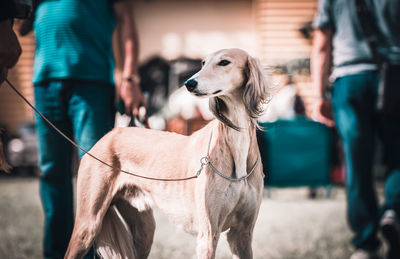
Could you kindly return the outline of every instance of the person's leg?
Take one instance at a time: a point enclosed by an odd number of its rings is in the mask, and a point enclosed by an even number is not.
[[[70,81],[67,83],[71,84],[72,94],[69,103],[69,115],[72,121],[74,134],[78,144],[85,150],[89,151],[96,142],[113,128],[115,118],[114,95],[114,87],[110,84],[86,81]],[[79,157],[83,157],[83,152],[78,150]]]
[[[361,74],[345,76],[335,81],[333,95],[333,106],[336,125],[343,142],[346,164],[347,178],[346,185],[347,189],[348,211],[348,218],[350,226],[355,233],[353,244],[356,248],[371,251],[377,250],[379,243],[377,237],[378,215],[378,206],[373,181],[372,168],[375,134],[373,117],[374,111],[374,87],[377,81],[376,74],[372,73]]]
[[[384,209],[393,209],[400,217],[400,65],[395,66],[391,66],[390,70],[386,79],[388,84],[392,87],[389,95],[394,95],[395,97],[391,98],[391,111],[380,115],[381,119],[381,133],[384,146],[384,151],[385,163],[388,167],[388,174],[385,186],[385,196],[386,200],[383,206]]]
[[[71,89],[71,97],[69,103],[69,115],[73,123],[73,130],[77,142],[81,147],[87,151],[103,136],[113,128],[114,124],[115,116],[114,99],[115,91],[112,85],[102,83],[86,81],[67,81]],[[84,258],[98,258],[93,255],[95,254],[93,247]],[[78,150],[78,153],[80,158],[84,155],[84,151]]]
[[[385,202],[382,207],[381,231],[386,241],[388,241],[388,251],[387,258],[400,258],[400,87],[400,66],[393,66],[387,75],[387,81],[389,89],[391,98],[388,99],[390,110],[380,114],[381,123],[380,126],[382,140],[383,142],[385,163],[388,168],[388,173],[385,184]]]
[[[40,117],[36,114],[36,129],[38,140],[38,147],[39,163],[42,173],[40,177],[40,194],[45,216],[44,241],[44,258],[62,258],[67,248],[73,225],[73,192],[71,172],[72,152],[72,146]],[[66,112],[66,99],[69,97],[61,81],[53,81],[34,86],[35,98],[35,104],[38,110],[42,113],[63,132],[69,136],[72,134],[72,127]]]

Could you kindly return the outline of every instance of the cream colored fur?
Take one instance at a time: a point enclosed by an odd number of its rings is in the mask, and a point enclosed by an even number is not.
[[[239,182],[231,182],[215,174],[209,166],[205,166],[199,178],[186,181],[169,182],[146,180],[114,170],[86,155],[82,159],[78,172],[77,211],[74,229],[65,258],[81,258],[95,242],[103,258],[147,258],[152,244],[155,227],[152,208],[157,207],[167,214],[171,220],[189,232],[197,235],[197,258],[213,258],[221,231],[229,230],[227,237],[234,258],[252,258],[252,235],[262,198],[263,182],[262,163],[258,163],[254,172],[250,177]],[[227,176],[238,177],[245,176],[260,155],[257,144],[255,119],[261,114],[260,104],[268,98],[268,83],[258,62],[244,51],[237,49],[229,49],[216,52],[207,57],[201,70],[191,78],[197,82],[197,86],[191,90],[192,94],[210,99],[210,108],[218,119],[211,122],[202,129],[189,136],[139,128],[117,128],[106,135],[90,150],[91,154],[118,168],[151,177],[162,178],[184,178],[194,175],[200,167],[200,159],[207,154],[208,144],[212,133],[209,155],[211,163]],[[226,65],[222,65],[221,60],[230,62]]]

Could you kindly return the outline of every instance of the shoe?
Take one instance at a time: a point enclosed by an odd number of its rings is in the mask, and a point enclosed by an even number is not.
[[[383,236],[386,240],[388,244],[389,247],[386,259],[400,259],[400,223],[395,211],[393,210],[386,210],[381,220],[380,224],[380,228]]]
[[[376,252],[373,252],[361,249],[357,249],[352,255],[350,258],[351,259],[380,259]]]

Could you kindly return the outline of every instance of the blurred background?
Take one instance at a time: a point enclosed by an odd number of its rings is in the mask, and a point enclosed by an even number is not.
[[[197,101],[179,90],[184,81],[200,69],[200,60],[206,55],[222,48],[242,48],[262,61],[272,78],[275,94],[260,122],[267,130],[259,133],[259,140],[266,177],[264,198],[254,237],[254,258],[348,258],[351,253],[349,242],[351,235],[346,224],[343,159],[335,131],[311,120],[311,108],[315,99],[310,76],[310,62],[312,31],[311,22],[318,6],[316,0],[136,0],[132,11],[137,25],[140,43],[140,64],[141,86],[149,98],[148,112],[152,128],[188,134],[200,128],[212,118],[206,103]],[[8,160],[14,167],[10,175],[0,172],[0,258],[41,258],[43,218],[38,192],[38,176],[35,129],[33,123],[33,111],[4,84],[0,89],[0,126]],[[195,239],[176,229],[161,214],[156,213],[157,227],[155,241],[150,258],[190,258],[195,252]],[[32,69],[35,47],[34,34],[20,37],[23,52],[18,64],[9,72],[8,79],[33,103]],[[230,258],[229,249],[223,236],[216,258]],[[127,118],[118,115],[116,126],[125,126]],[[118,50],[115,50],[117,63],[114,80],[119,81]],[[378,154],[375,171],[379,180],[381,173]]]
[[[263,64],[270,66],[281,66],[285,68],[285,72],[293,75],[301,96],[305,99],[308,104],[312,94],[309,73],[309,59],[311,47],[311,42],[301,31],[307,31],[308,24],[312,19],[316,9],[317,0],[214,0],[197,1],[193,0],[136,0],[133,12],[137,24],[140,43],[140,63],[144,64],[153,58],[157,57],[168,62],[176,74],[186,67],[174,66],[174,62],[180,59],[202,59],[205,55],[222,48],[239,47],[262,60]],[[11,133],[17,132],[21,124],[33,122],[33,114],[29,107],[24,105],[21,100],[5,87],[2,87],[0,98],[0,125]],[[28,36],[20,38],[23,52],[18,64],[9,74],[9,78],[22,92],[33,103],[32,69],[35,46],[34,36],[32,32]],[[179,84],[173,85],[177,88]]]

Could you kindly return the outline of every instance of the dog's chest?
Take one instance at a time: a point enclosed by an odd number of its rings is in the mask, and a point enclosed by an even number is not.
[[[236,177],[242,177],[246,175],[247,173],[247,161],[248,153],[250,142],[250,137],[246,134],[239,134],[236,136],[232,136],[231,140],[228,144],[230,152],[233,158],[233,160],[235,171]]]
[[[248,184],[236,192],[236,200],[230,202],[232,203],[226,206],[230,209],[228,214],[224,223],[223,230],[224,231],[228,229],[233,226],[240,224],[244,224],[242,223],[246,221],[245,219],[252,216],[257,207],[259,207],[259,201],[258,197],[259,193],[256,188]]]

